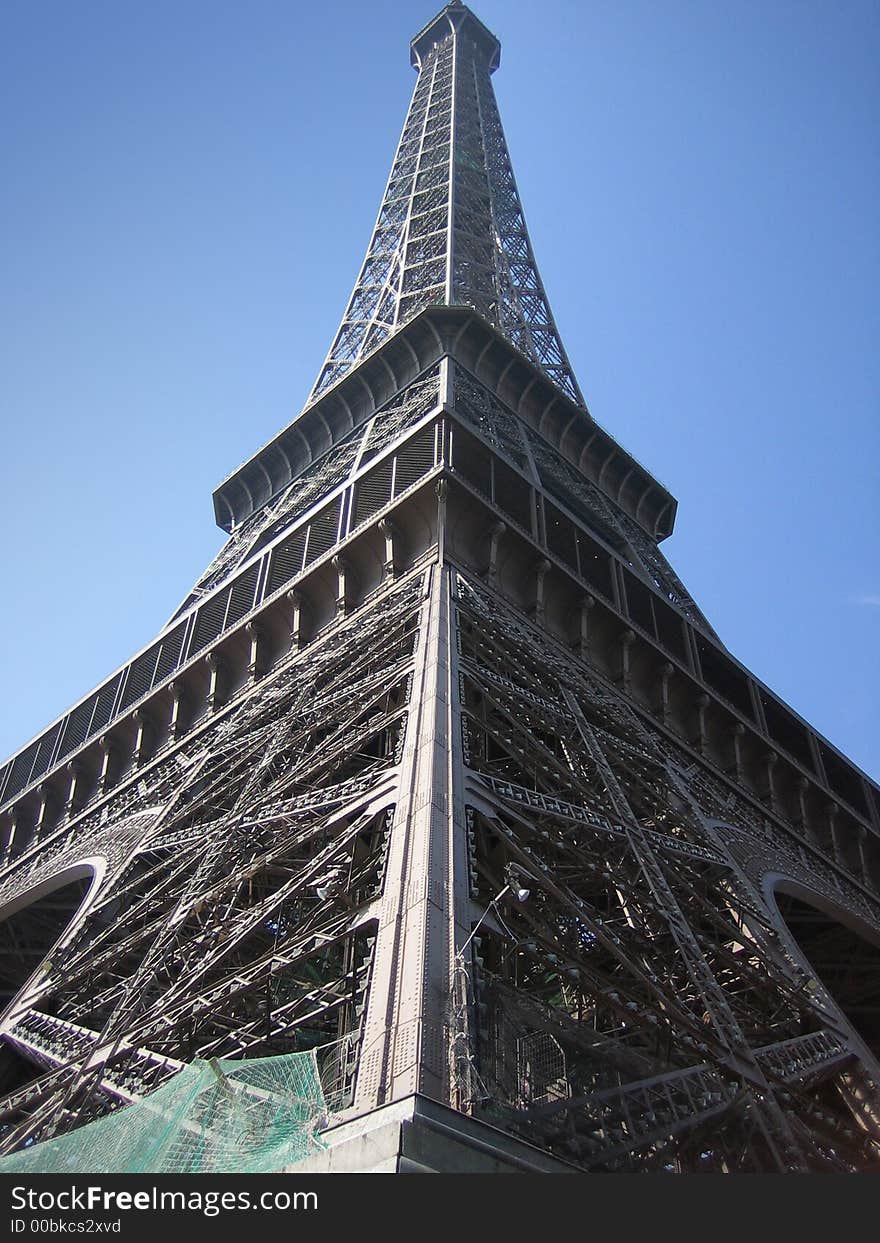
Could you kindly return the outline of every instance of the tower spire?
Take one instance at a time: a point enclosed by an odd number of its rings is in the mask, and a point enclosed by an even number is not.
[[[217,511],[231,539],[157,638],[0,767],[0,1173],[175,1169],[262,1172],[310,1159],[310,1170],[850,1171],[874,1168],[880,1155],[880,1043],[876,946],[880,941],[880,790],[739,663],[714,635],[657,544],[671,532],[676,502],[582,408],[536,272],[490,86],[499,43],[462,4],[449,4],[412,42],[419,81],[366,265],[313,403],[216,490]],[[177,1080],[179,1137],[206,1135],[197,1068],[237,1065],[249,1099],[211,1123],[209,1147],[148,1140],[123,1106]],[[110,1141],[73,1128],[109,1116]],[[304,1157],[324,1115],[327,1150]]]
[[[472,307],[536,365],[573,401],[584,403],[550,309],[532,249],[491,82],[500,61],[500,42],[464,4],[451,2],[411,41],[411,60],[419,75],[370,244],[341,324],[309,399],[314,401],[389,336],[426,307],[440,304]]]

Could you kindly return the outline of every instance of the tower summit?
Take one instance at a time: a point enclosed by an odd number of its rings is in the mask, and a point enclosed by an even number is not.
[[[551,313],[532,250],[490,79],[500,62],[500,43],[464,4],[450,4],[411,41],[411,58],[419,76],[368,251],[342,322],[311,396],[313,401],[389,335],[428,306],[471,306],[576,402],[584,404]]]
[[[880,1136],[878,989],[880,790],[726,651],[660,549],[674,522],[675,499],[588,414],[558,334],[530,244],[491,84],[500,44],[466,6],[450,3],[411,42],[418,78],[369,247],[340,327],[303,412],[217,487],[213,502],[229,540],[156,639],[0,768],[0,1105],[3,1153],[31,1147],[142,1098],[199,1059],[256,1059],[314,1050],[331,1119],[313,1168],[742,1171],[859,1170],[876,1166]]]

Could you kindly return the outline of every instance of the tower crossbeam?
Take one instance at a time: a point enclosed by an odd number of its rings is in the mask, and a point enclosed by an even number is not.
[[[601,1171],[861,1171],[880,1160],[880,789],[746,669],[725,647],[659,547],[673,529],[676,500],[589,415],[554,320],[529,236],[490,77],[500,65],[500,43],[465,5],[451,2],[411,42],[417,80],[370,243],[340,326],[303,412],[216,488],[214,513],[229,539],[152,642],[0,767],[0,1154],[8,1154],[124,1110],[200,1060],[317,1056],[334,1143],[376,1132],[341,1155],[342,1165],[389,1144],[372,1168],[407,1169],[430,1153],[436,1168],[492,1168]]]

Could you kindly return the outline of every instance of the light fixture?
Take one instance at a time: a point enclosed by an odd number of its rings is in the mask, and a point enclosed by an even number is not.
[[[523,903],[530,897],[531,891],[527,886],[523,885],[522,881],[526,874],[516,865],[508,864],[505,872],[506,886],[493,901],[497,901],[505,891],[509,891],[516,902]]]
[[[343,884],[343,869],[339,867],[333,867],[321,878],[313,883],[317,897],[322,901],[339,892]]]
[[[478,930],[489,913],[506,894],[510,893],[514,900],[520,903],[527,901],[532,891],[519,883],[520,876],[524,875],[516,865],[509,864],[505,870],[506,884],[492,899],[456,956],[457,960],[463,961],[464,952],[475,936]]]

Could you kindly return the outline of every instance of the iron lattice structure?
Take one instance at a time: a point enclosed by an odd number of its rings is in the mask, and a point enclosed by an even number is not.
[[[218,488],[214,507],[231,538],[154,642],[0,768],[0,980],[3,990],[0,1143],[3,1152],[64,1132],[140,1098],[194,1059],[262,1057],[315,1048],[334,1118],[343,1121],[419,1093],[585,1170],[862,1170],[876,1165],[880,1143],[878,788],[730,656],[658,547],[673,526],[675,500],[589,417],[568,364],[535,265],[490,84],[499,44],[464,6],[450,5],[412,41],[418,81],[370,248],[338,335],[305,412]]]
[[[432,304],[468,305],[496,327],[573,399],[584,404],[554,321],[532,251],[490,77],[501,59],[499,41],[462,5],[449,5],[440,28],[435,21],[412,42],[412,61],[419,75],[370,244],[342,322],[310,398],[316,399],[400,326]]]

